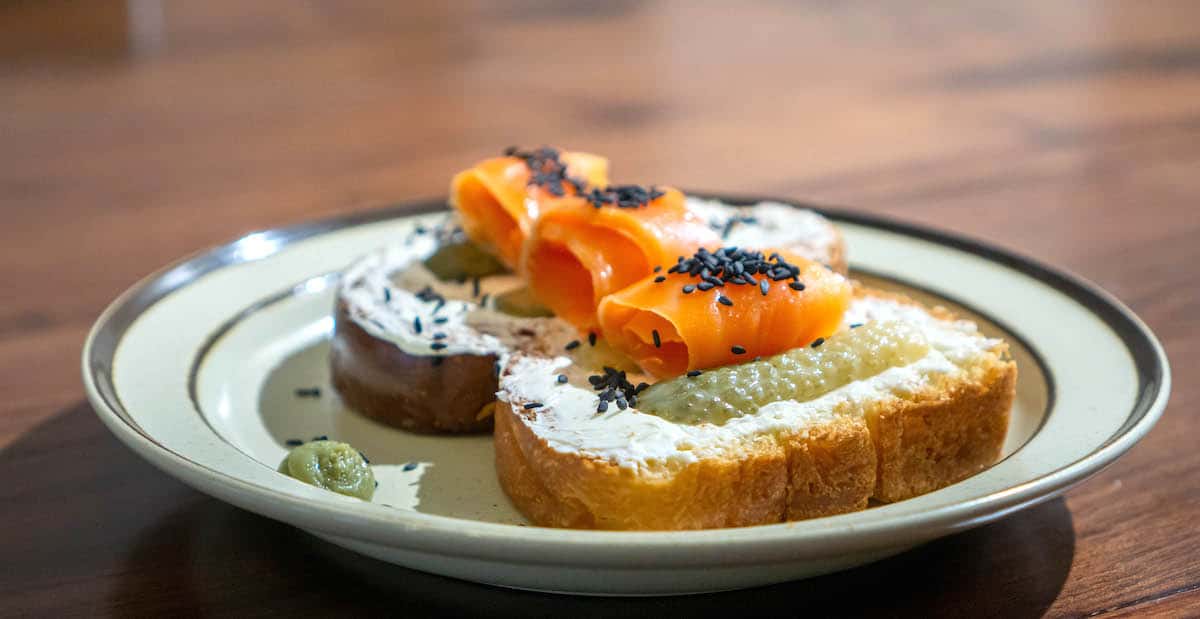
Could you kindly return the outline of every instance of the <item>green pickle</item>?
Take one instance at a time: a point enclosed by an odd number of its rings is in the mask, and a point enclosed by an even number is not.
[[[506,268],[498,259],[469,241],[452,241],[444,244],[434,253],[425,260],[425,266],[441,280],[448,281],[479,277],[484,277],[505,272]]]
[[[373,471],[361,454],[349,444],[325,440],[318,440],[295,447],[285,458],[279,467],[279,471],[305,483],[341,494],[369,501],[373,495],[376,485]]]
[[[522,287],[499,294],[494,297],[494,306],[496,310],[511,315],[521,317],[550,317],[554,316],[553,312],[541,304],[532,294],[528,287]]]
[[[892,368],[907,365],[924,357],[929,349],[927,341],[917,328],[906,323],[888,321],[871,323],[835,334],[820,346],[800,348],[755,361],[708,370],[695,377],[682,376],[653,385],[639,395],[638,410],[678,423],[708,423],[722,424],[733,418],[756,413],[759,408],[772,402],[788,400],[809,401],[855,381],[866,379]]]

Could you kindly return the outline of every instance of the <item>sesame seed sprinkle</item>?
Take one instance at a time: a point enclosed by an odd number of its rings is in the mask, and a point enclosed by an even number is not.
[[[446,343],[438,341],[436,341],[430,344],[430,348],[434,350],[442,350],[448,347]]]
[[[311,387],[309,388],[297,388],[295,391],[295,396],[303,398],[319,398],[321,395],[321,391],[319,387]]]
[[[825,341],[825,339],[819,337],[810,344],[811,348],[817,348],[821,346]]]
[[[562,384],[564,384],[568,382],[568,378],[566,374],[559,374],[556,378],[557,383]]]
[[[803,291],[807,287],[802,283],[797,281],[793,281],[788,284],[791,289],[798,291]]]
[[[540,408],[544,405],[539,402],[528,402],[523,405],[523,409],[530,410]]]
[[[737,355],[746,354],[746,349],[739,345],[735,345],[730,348],[732,353]]]
[[[717,299],[720,304],[727,306],[733,306],[733,301],[727,297],[723,295],[719,295]]]
[[[421,334],[423,329],[421,321],[419,317],[414,317],[413,322],[413,330],[415,334]]]
[[[587,337],[589,345],[594,347],[596,343],[597,339],[597,334],[594,332],[589,332]]]
[[[588,380],[598,395],[597,414],[607,411],[609,402],[615,403],[619,409],[624,410],[631,406],[636,405],[636,397],[640,390],[645,389],[645,383],[640,383],[636,386],[629,382],[625,372],[605,365],[602,374],[589,376]]]
[[[557,197],[563,197],[569,188],[578,194],[584,192],[586,188],[586,182],[582,180],[569,175],[567,165],[560,157],[561,153],[556,149],[548,147],[544,147],[524,152],[516,147],[510,147],[504,150],[504,156],[515,157],[523,160],[530,171],[529,185],[541,188]]]
[[[580,340],[572,340],[565,345],[565,350],[569,351],[573,350],[581,345]]]
[[[655,348],[661,348],[661,340],[659,332],[656,330],[652,330],[651,334]]]
[[[695,377],[700,376],[703,372],[700,370],[692,370],[685,373],[689,377]]]
[[[661,283],[665,281],[667,277],[660,275],[656,277],[655,276],[654,281],[656,283]]]

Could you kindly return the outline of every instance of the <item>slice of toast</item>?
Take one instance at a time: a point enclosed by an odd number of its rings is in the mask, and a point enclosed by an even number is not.
[[[516,354],[503,369],[496,413],[496,465],[501,485],[519,509],[537,525],[609,529],[692,529],[766,524],[842,513],[865,508],[869,499],[896,501],[940,488],[984,469],[998,459],[1007,429],[1017,373],[1003,342],[980,336],[972,323],[957,320],[942,309],[930,310],[901,297],[860,289],[846,317],[846,325],[873,320],[901,320],[920,327],[932,349],[922,360],[849,384],[808,402],[779,401],[719,426],[678,424],[631,409],[597,413],[596,394],[586,386],[587,370],[573,366],[569,358]]]

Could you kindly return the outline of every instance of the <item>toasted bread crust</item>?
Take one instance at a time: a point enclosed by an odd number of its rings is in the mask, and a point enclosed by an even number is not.
[[[622,530],[677,530],[745,526],[842,513],[864,508],[875,482],[875,455],[864,423],[847,418],[804,437],[801,433],[779,440],[765,436],[754,444],[744,459],[702,459],[667,475],[647,475],[604,461],[555,450],[532,432],[520,417],[524,412],[504,402],[497,402],[495,440],[496,469],[502,486],[516,506],[533,522],[541,526]]]
[[[912,401],[902,401],[896,406],[883,410],[869,412],[866,418],[876,450],[879,465],[873,498],[886,502],[894,502],[936,490],[976,474],[994,463],[1000,456],[1007,431],[1015,390],[1017,371],[1015,362],[1001,360],[971,369],[968,377],[935,387]]]
[[[707,458],[661,475],[645,474],[579,453],[557,452],[531,429],[523,417],[537,414],[505,402],[497,402],[495,440],[496,467],[500,483],[515,505],[536,525],[573,528],[664,530],[712,528],[764,524],[832,515],[866,508],[869,497],[888,503],[929,492],[965,478],[996,462],[1004,441],[1015,391],[1016,369],[1002,344],[976,364],[909,397],[888,399],[861,417],[837,416],[832,422],[789,435],[760,437],[731,459]],[[858,294],[876,296],[904,303],[917,304],[906,297],[859,288]],[[929,313],[942,320],[955,319],[949,311],[935,306]]]
[[[346,304],[339,300],[335,312],[335,324],[330,360],[333,384],[344,402],[358,412],[389,425],[420,433],[455,433],[484,432],[491,429],[493,422],[484,407],[494,401],[498,386],[494,367],[496,355],[411,355],[391,343],[372,336],[350,318]]]

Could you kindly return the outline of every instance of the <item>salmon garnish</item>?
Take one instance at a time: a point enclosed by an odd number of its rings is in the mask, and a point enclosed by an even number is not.
[[[818,263],[783,252],[761,252],[724,248],[711,253],[704,249],[680,258],[676,265],[658,274],[652,274],[601,301],[597,315],[605,338],[611,346],[632,358],[648,373],[659,378],[738,363],[812,344],[838,329],[853,292],[848,280]]]
[[[537,216],[537,205],[543,201],[581,194],[593,186],[607,186],[608,162],[606,158],[586,153],[560,151],[548,147],[531,151],[507,150],[505,156],[485,160],[455,175],[451,184],[450,203],[460,214],[464,231],[472,241],[496,255],[510,268],[517,269],[522,246]]]
[[[676,189],[618,186],[591,190],[587,195],[570,197],[545,203],[525,249],[522,270],[534,295],[557,315],[583,331],[597,329],[596,309],[603,298],[650,275],[656,266],[670,266],[678,255],[690,255],[702,246],[717,247],[720,239],[705,221],[686,207],[683,194]]]

